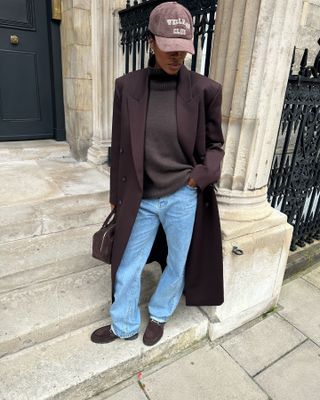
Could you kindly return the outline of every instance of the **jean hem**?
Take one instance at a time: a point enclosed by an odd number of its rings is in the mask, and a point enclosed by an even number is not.
[[[113,325],[111,325],[111,329],[115,335],[116,335],[120,338],[122,339],[126,339],[131,337],[137,334],[138,333],[140,332],[138,331],[137,331],[133,333],[128,335],[129,334],[123,334],[125,335],[120,334],[119,335],[115,329],[114,329]]]
[[[154,321],[162,323],[166,323],[167,322],[169,318],[166,319],[154,317],[150,315],[150,319],[154,320]]]

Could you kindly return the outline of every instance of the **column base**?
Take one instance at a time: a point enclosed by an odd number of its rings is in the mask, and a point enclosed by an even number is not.
[[[221,220],[229,221],[254,222],[263,220],[271,215],[273,210],[267,200],[267,185],[262,188],[253,190],[232,190],[218,187],[217,198],[219,206],[219,212]]]
[[[223,241],[224,267],[224,285],[225,301],[221,306],[213,307],[201,307],[209,319],[209,338],[213,340],[224,335],[247,322],[268,311],[277,304],[282,284],[287,261],[293,228],[287,221],[287,216],[269,206],[271,211],[268,217],[257,221],[233,221],[221,219],[221,225]],[[243,255],[237,255],[232,251],[234,246],[243,251]]]
[[[88,162],[90,162],[96,165],[101,165],[107,163],[108,159],[108,152],[109,146],[107,145],[92,145],[88,150],[87,158]]]

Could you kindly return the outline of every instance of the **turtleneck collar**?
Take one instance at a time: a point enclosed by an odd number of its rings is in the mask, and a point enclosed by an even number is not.
[[[161,82],[168,81],[176,81],[178,80],[179,72],[177,74],[173,75],[166,73],[163,69],[155,67],[155,57],[156,56],[152,55],[149,60],[148,65],[148,69],[149,79],[156,81],[163,81]]]

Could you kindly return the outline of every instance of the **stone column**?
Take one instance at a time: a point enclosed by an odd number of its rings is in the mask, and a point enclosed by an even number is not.
[[[218,198],[223,238],[225,303],[218,307],[203,307],[211,320],[209,332],[212,339],[222,335],[269,310],[277,304],[288,255],[292,232],[292,228],[286,221],[286,216],[271,207],[267,200],[267,184],[272,162],[293,50],[300,22],[303,0],[218,0],[217,19],[211,66],[210,77],[223,85],[223,99],[222,110],[225,139],[225,157],[223,161],[221,178],[219,183]],[[236,255],[232,250],[235,245],[243,251],[243,255]]]
[[[93,129],[92,144],[88,151],[88,161],[98,165],[106,163],[108,156],[108,149],[111,144],[111,134],[113,103],[114,79],[123,74],[123,62],[120,56],[121,49],[120,46],[118,10],[125,7],[125,0],[115,0],[111,1],[103,0],[92,0],[91,10],[92,20],[92,73],[93,119]]]
[[[67,140],[70,146],[72,154],[77,160],[86,160],[88,148],[90,146],[92,134],[92,80],[91,71],[92,67],[91,62],[91,5],[89,0],[62,0],[61,42],[63,82],[64,98]]]

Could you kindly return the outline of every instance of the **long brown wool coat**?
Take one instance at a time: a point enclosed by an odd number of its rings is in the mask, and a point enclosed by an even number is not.
[[[212,305],[221,305],[224,301],[223,278],[223,266],[220,224],[216,198],[213,183],[220,178],[220,165],[224,152],[221,147],[224,143],[221,127],[221,84],[189,70],[183,65],[180,70],[177,91],[176,109],[178,138],[181,146],[189,161],[194,167],[191,174],[199,187],[198,194],[196,216],[192,239],[186,265],[184,294],[187,306]],[[114,302],[114,288],[115,276],[132,229],[143,193],[144,141],[145,124],[148,100],[148,68],[143,68],[116,79],[115,86],[112,133],[110,192],[110,202],[117,207],[117,225],[111,265],[112,279],[112,298]],[[148,261],[158,261],[164,270],[167,253],[167,243],[161,224]]]

